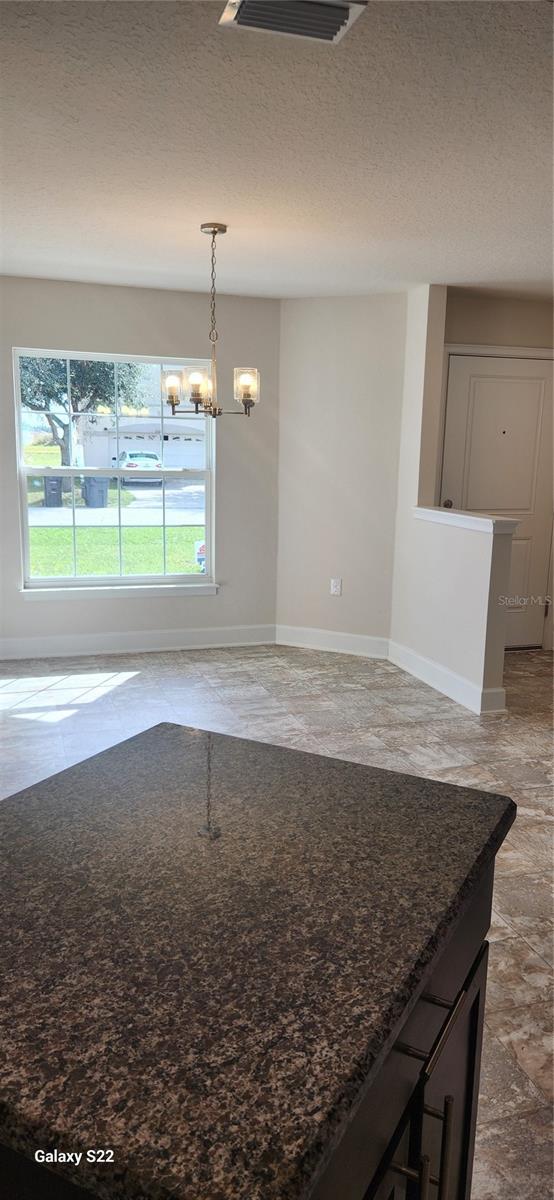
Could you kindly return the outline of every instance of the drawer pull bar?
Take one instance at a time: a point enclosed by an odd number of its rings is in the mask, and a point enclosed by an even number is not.
[[[441,1110],[426,1103],[423,1108],[424,1114],[435,1119],[440,1120],[443,1124],[441,1143],[439,1176],[438,1180],[432,1177],[431,1182],[438,1187],[438,1193],[437,1200],[448,1200],[449,1196],[450,1175],[451,1169],[453,1116],[454,1098],[449,1095],[445,1097],[443,1109]]]
[[[424,1068],[423,1074],[426,1079],[430,1078],[449,1038],[460,1015],[465,1006],[467,995],[466,991],[462,990],[458,997],[437,1038]]]
[[[430,1158],[426,1155],[424,1155],[421,1160],[420,1171],[420,1196],[421,1200],[429,1200],[430,1184],[435,1181],[431,1175],[431,1169]]]
[[[452,1151],[452,1142],[454,1099],[451,1095],[446,1095],[444,1102],[444,1110],[441,1146],[438,1191],[437,1200],[449,1200]]]
[[[395,1044],[395,1049],[404,1055],[415,1058],[424,1064],[422,1075],[423,1079],[428,1080],[433,1072],[454,1027],[465,1005],[467,997],[467,992],[464,988],[459,994],[457,1000],[450,1009],[447,1017],[431,1049],[428,1053],[410,1044],[399,1041]]]

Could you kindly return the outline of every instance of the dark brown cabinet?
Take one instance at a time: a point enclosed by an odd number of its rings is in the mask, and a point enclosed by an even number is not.
[[[425,1085],[422,1127],[422,1152],[429,1156],[432,1164],[441,1163],[441,1147],[448,1152],[437,1200],[469,1200],[477,1107],[488,949],[486,942],[465,985],[462,1005],[451,1030],[450,1035]]]
[[[407,1190],[409,1182],[407,1176],[401,1174],[398,1168],[409,1169],[410,1159],[410,1126],[408,1122],[403,1135],[392,1156],[395,1166],[388,1169],[373,1193],[374,1200],[407,1200]]]
[[[431,994],[422,996],[422,1003],[444,1011],[444,1022],[430,1050],[401,1041],[396,1051],[421,1061],[421,1073],[412,1099],[373,1182],[368,1188],[364,1200],[440,1200],[469,1200],[475,1127],[488,947],[485,942],[453,1006]]]

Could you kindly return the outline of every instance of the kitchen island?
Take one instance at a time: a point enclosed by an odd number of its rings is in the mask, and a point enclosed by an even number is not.
[[[494,857],[514,818],[516,805],[506,798],[297,751],[163,723],[4,801],[0,808],[3,947],[0,1055],[0,1162],[9,1200],[64,1200],[91,1195],[107,1200],[360,1200],[368,1197],[466,1200],[469,1195]],[[37,1163],[36,1151],[83,1157]],[[89,1151],[110,1151],[101,1161],[87,1161]]]

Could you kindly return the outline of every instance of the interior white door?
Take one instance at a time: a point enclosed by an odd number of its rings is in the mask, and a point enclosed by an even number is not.
[[[451,355],[449,361],[441,501],[446,507],[515,518],[519,523],[513,538],[510,585],[507,603],[507,646],[538,646],[542,644],[552,525],[552,362],[538,359]]]

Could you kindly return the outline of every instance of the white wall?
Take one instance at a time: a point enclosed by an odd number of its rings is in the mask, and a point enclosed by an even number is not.
[[[448,288],[446,315],[445,342],[455,344],[531,347],[546,348],[553,346],[553,305],[550,299],[523,299],[492,295],[464,289]]]
[[[389,656],[400,665],[477,712],[504,707],[502,680],[504,611],[497,601],[498,595],[507,589],[509,566],[509,540],[492,521],[476,520],[474,528],[456,525],[456,515],[439,510],[438,520],[420,520],[413,515],[426,489],[432,494],[439,417],[446,302],[446,288],[426,285],[409,293],[395,539],[395,551]]]
[[[515,522],[478,518],[473,528],[455,526],[456,514],[448,514],[442,524],[443,510],[438,510],[440,521],[435,523],[436,510],[419,509],[420,518],[425,512],[429,519],[418,519],[412,514],[411,529],[406,522],[410,552],[404,556],[403,571],[395,572],[395,596],[389,650],[391,660],[439,690],[478,713],[502,710],[505,706],[503,675],[505,632],[505,610],[499,602],[499,595],[505,594],[509,575],[511,535]],[[398,603],[400,577],[404,580],[402,602]]]
[[[335,631],[347,637],[334,642],[335,648],[371,650],[371,638],[387,638],[389,629],[405,329],[405,295],[390,295],[342,299],[283,301],[281,319],[278,592],[277,617],[279,640],[314,640],[314,631]],[[329,595],[330,577],[343,577],[343,595],[337,598]],[[319,633],[314,644],[331,644]]]
[[[58,600],[27,600],[20,592],[20,533],[17,506],[15,436],[11,347],[149,355],[161,357],[207,356],[209,319],[207,296],[197,294],[5,277],[0,280],[1,322],[0,365],[0,469],[2,513],[1,609],[3,653],[20,652],[23,638],[30,655],[49,649],[53,654],[69,633],[79,644],[99,645],[111,634],[110,646],[161,644],[156,632],[162,631],[165,643],[179,644],[182,630],[256,627],[263,641],[272,635],[275,619],[277,537],[277,502],[279,303],[275,301],[222,296],[218,299],[220,386],[227,386],[226,407],[237,408],[230,394],[233,366],[255,363],[262,373],[262,402],[251,418],[222,418],[217,425],[216,576],[221,588],[217,596],[86,599],[74,593]]]

